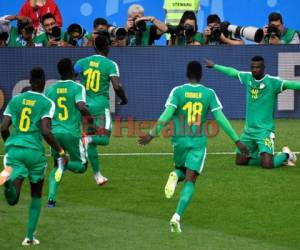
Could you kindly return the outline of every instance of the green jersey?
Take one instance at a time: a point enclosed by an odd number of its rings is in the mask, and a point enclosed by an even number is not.
[[[62,80],[55,83],[47,88],[45,94],[56,104],[56,108],[52,124],[52,132],[65,134],[66,133],[71,134],[76,137],[81,137],[81,115],[78,109],[76,104],[79,102],[86,102],[86,95],[85,90],[83,86],[71,80]]]
[[[176,87],[172,90],[166,103],[166,106],[172,106],[176,108],[176,110],[173,116],[174,126],[174,135],[172,140],[174,144],[183,137],[187,144],[196,145],[203,142],[203,137],[205,137],[203,124],[206,122],[208,113],[209,111],[213,112],[222,109],[222,106],[215,92],[211,89],[204,86],[200,84],[194,84],[189,83]]]
[[[76,72],[80,73],[81,80],[81,84],[85,87],[86,91],[87,99],[87,104],[90,110],[94,110],[98,107],[103,106],[103,99],[105,99],[108,104],[109,97],[110,77],[115,76],[119,77],[119,72],[118,65],[113,61],[106,57],[99,55],[94,55],[78,60],[74,67]]]
[[[28,91],[29,92],[22,93],[14,97],[9,103],[4,112],[4,115],[11,117],[12,123],[14,129],[12,133],[5,143],[6,152],[10,146],[13,146],[29,148],[37,150],[44,152],[44,148],[42,143],[41,128],[41,119],[48,117],[52,119],[55,111],[55,104],[48,98],[44,95],[38,92]]]
[[[274,131],[275,127],[274,122],[274,113],[277,97],[278,94],[283,91],[283,80],[278,77],[274,77],[266,74],[261,80],[257,80],[253,77],[251,72],[239,72],[238,75],[240,81],[246,88],[246,125],[245,130],[249,133],[256,133],[265,130]]]

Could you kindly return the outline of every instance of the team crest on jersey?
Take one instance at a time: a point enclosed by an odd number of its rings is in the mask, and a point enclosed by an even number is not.
[[[264,83],[260,83],[259,89],[264,89],[266,86]]]
[[[254,87],[251,91],[252,99],[258,99],[259,89],[255,88]]]

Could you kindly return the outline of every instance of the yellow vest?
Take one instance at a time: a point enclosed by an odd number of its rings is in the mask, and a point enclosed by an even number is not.
[[[182,16],[185,11],[194,11],[196,14],[199,9],[200,0],[165,0],[164,3],[164,8],[166,11],[166,18],[165,23],[173,25],[178,25]]]

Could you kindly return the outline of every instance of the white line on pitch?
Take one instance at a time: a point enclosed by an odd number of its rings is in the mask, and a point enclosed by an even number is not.
[[[109,153],[97,154],[100,156],[166,156],[174,154],[170,152],[162,153],[155,153],[157,152],[151,153],[142,153],[134,152],[132,153]],[[233,152],[211,152],[206,154],[210,155],[234,155],[237,153]],[[50,154],[46,154],[47,158],[48,157],[52,156]],[[300,154],[300,152],[295,152],[293,153]],[[0,157],[3,157],[5,155],[0,155]],[[276,153],[278,153],[277,151]]]

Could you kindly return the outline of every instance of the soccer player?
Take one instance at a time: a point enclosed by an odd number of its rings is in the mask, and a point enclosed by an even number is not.
[[[44,148],[42,140],[42,135],[47,143],[59,153],[59,164],[66,163],[67,159],[64,151],[57,143],[51,132],[51,122],[55,109],[55,104],[48,98],[42,94],[45,84],[45,78],[44,71],[40,68],[32,68],[30,75],[30,82],[32,90],[18,95],[12,98],[4,112],[1,133],[2,137],[5,142],[4,170],[0,174],[0,185],[5,184],[4,193],[5,197],[9,205],[16,205],[18,202],[24,178],[28,177],[30,182],[31,192],[31,202],[29,208],[29,217],[26,237],[22,243],[25,246],[41,244],[33,235],[36,229],[41,209],[41,200],[45,169],[47,165],[47,161],[44,152]],[[10,134],[9,128],[12,124],[14,129],[12,134]]]
[[[94,129],[86,132],[89,134],[83,136],[84,145],[88,148],[88,157],[92,166],[96,183],[99,185],[103,185],[109,180],[101,174],[100,171],[97,149],[97,145],[108,145],[111,132],[111,118],[109,104],[109,87],[111,82],[115,92],[121,100],[120,104],[123,105],[127,104],[127,99],[123,88],[119,80],[119,72],[118,65],[107,57],[109,52],[109,43],[106,37],[102,36],[98,36],[95,40],[94,44],[94,48],[97,54],[78,60],[74,66],[75,72],[80,74],[81,82],[85,87],[87,95],[87,103],[88,109],[94,120]]]
[[[274,156],[274,131],[275,127],[274,120],[274,111],[278,94],[287,89],[300,90],[300,82],[285,80],[265,74],[265,66],[264,59],[260,56],[254,56],[251,60],[251,72],[242,72],[230,67],[221,66],[216,64],[210,60],[205,60],[208,68],[212,68],[228,76],[236,78],[246,87],[246,124],[245,129],[241,137],[241,141],[249,148],[250,152],[249,156],[242,155],[237,149],[236,162],[237,165],[259,165],[267,169],[280,167],[284,165],[294,166],[296,161],[296,156],[287,146],[283,147],[282,152]]]
[[[204,133],[204,127],[203,125],[206,121],[208,112],[211,111],[217,122],[236,145],[244,154],[247,154],[247,149],[239,140],[239,138],[222,111],[222,106],[214,90],[203,86],[200,82],[202,75],[202,67],[200,63],[196,61],[191,61],[187,67],[187,75],[189,82],[180,86],[173,88],[166,103],[166,107],[155,126],[150,131],[147,135],[140,137],[139,144],[144,145],[150,143],[153,138],[160,133],[163,127],[173,118],[174,124],[174,135],[172,139],[172,144],[174,152],[174,160],[175,170],[170,173],[165,189],[165,194],[168,199],[173,196],[178,181],[185,181],[175,213],[170,220],[171,232],[181,232],[180,223],[180,218],[191,201],[195,188],[196,179],[203,169],[206,153],[206,147],[207,139]]]
[[[59,60],[57,67],[58,71],[61,76],[61,79],[46,89],[45,95],[53,101],[56,105],[52,126],[52,132],[59,143],[68,154],[70,158],[67,165],[58,167],[56,163],[59,156],[55,151],[52,151],[54,158],[55,167],[51,172],[49,176],[49,182],[48,205],[51,208],[56,206],[56,195],[58,186],[64,172],[67,169],[75,173],[81,173],[85,172],[87,167],[86,150],[85,150],[81,140],[81,116],[89,116],[89,113],[85,104],[86,102],[86,92],[84,87],[72,80],[74,77],[74,71],[72,61],[67,58]]]

